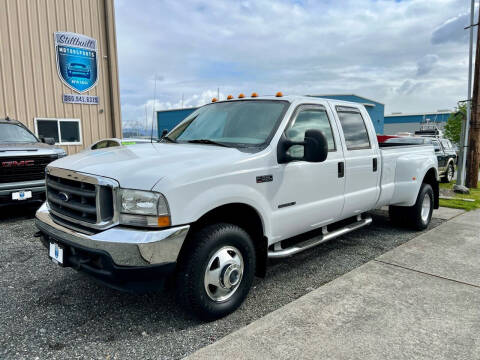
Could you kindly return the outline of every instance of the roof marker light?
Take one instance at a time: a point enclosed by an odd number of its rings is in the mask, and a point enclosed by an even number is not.
[[[254,91],[251,95],[252,98],[254,98],[258,97],[258,94],[255,92]]]
[[[211,102],[213,103],[218,101],[218,99],[214,97],[215,98],[212,98]]]
[[[243,98],[246,96],[242,93],[241,92],[238,96],[238,98]]]
[[[277,92],[276,95],[276,97],[282,97],[283,96],[282,92]]]
[[[230,100],[234,98],[232,95],[228,95],[227,98],[227,100]]]

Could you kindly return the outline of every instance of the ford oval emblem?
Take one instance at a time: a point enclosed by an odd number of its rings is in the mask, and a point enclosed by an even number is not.
[[[61,200],[65,202],[67,202],[71,199],[70,198],[69,194],[64,192],[60,192],[59,194],[58,192],[58,195],[60,199]]]

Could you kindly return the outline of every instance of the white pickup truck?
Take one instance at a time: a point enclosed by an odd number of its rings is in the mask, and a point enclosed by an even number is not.
[[[38,233],[54,262],[85,272],[115,288],[140,290],[147,286],[159,286],[166,278],[175,279],[178,297],[185,307],[201,318],[210,319],[221,317],[234,311],[247,296],[255,275],[264,275],[268,258],[287,257],[371,223],[368,211],[390,204],[391,221],[419,229],[427,228],[434,208],[438,208],[438,177],[437,160],[432,145],[399,145],[379,147],[371,119],[362,104],[318,98],[280,96],[274,97],[255,97],[216,102],[203,106],[190,115],[159,142],[80,153],[53,162],[46,170],[47,201],[36,213]]]

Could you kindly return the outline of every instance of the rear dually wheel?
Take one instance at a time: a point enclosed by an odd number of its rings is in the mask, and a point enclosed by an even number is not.
[[[428,227],[432,216],[434,205],[434,195],[432,187],[430,184],[423,183],[420,188],[415,204],[409,207],[393,206],[389,206],[389,215],[392,222],[396,225],[403,225],[418,230],[423,230]]]

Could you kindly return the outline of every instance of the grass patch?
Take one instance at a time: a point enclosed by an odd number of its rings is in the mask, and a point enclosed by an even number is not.
[[[454,194],[453,196],[459,199],[440,199],[440,206],[459,209],[463,209],[467,211],[478,209],[480,208],[480,189],[479,188],[475,189],[470,189],[470,194]],[[440,189],[447,189],[452,190],[455,182],[453,181],[449,183],[440,183]],[[476,200],[473,202],[459,200],[462,198],[467,199],[471,199]],[[480,188],[480,181],[479,186]]]

